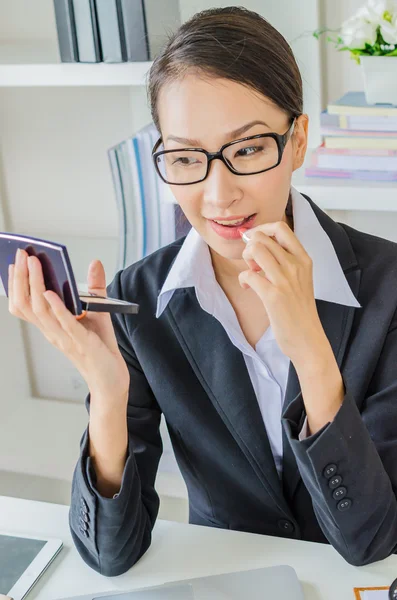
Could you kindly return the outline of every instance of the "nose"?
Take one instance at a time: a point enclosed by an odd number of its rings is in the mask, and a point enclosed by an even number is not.
[[[216,159],[211,161],[208,175],[204,182],[204,201],[209,204],[220,207],[227,207],[235,201],[239,196],[238,188],[237,184],[238,176],[232,173],[221,160]]]

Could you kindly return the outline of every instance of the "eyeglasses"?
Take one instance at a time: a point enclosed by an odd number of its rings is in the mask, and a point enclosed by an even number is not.
[[[220,159],[232,173],[243,176],[261,173],[273,169],[280,164],[285,147],[293,132],[296,118],[293,118],[290,127],[284,134],[272,133],[259,134],[239,139],[223,145],[218,152],[211,153],[201,148],[188,148],[168,150],[157,150],[162,144],[161,136],[153,148],[152,155],[156,171],[164,182],[173,185],[189,185],[203,181],[208,175],[211,162],[215,159]]]

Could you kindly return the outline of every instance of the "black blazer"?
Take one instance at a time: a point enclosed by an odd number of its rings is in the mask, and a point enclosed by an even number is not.
[[[88,431],[83,434],[79,459],[73,477],[69,526],[77,549],[86,563],[103,575],[112,576],[126,572],[148,549],[160,502],[154,486],[162,445],[159,430],[161,412],[166,420],[175,455],[189,492],[189,523],[332,544],[350,564],[361,565],[382,559],[397,551],[397,244],[335,222],[306,196],[333,245],[350,287],[361,305],[359,309],[317,299],[317,310],[343,376],[346,392],[343,404],[333,421],[302,442],[297,439],[305,414],[298,377],[291,361],[283,413],[283,477],[279,480],[259,407],[241,352],[231,343],[221,324],[198,305],[193,287],[177,290],[159,320],[155,316],[158,295],[184,237],[117,273],[107,289],[108,295],[140,303],[139,315],[111,315],[119,345],[128,366],[131,379],[128,409],[129,452],[118,497],[104,498],[95,489],[95,473],[87,453]],[[85,406],[90,409],[88,393]]]

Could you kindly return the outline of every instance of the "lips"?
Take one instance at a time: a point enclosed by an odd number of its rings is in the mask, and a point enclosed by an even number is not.
[[[232,225],[221,224],[216,222],[215,220],[208,220],[213,230],[219,235],[225,239],[241,239],[241,236],[239,232],[239,228],[243,227],[250,228],[254,226],[254,222],[256,217],[256,213],[247,217],[243,217],[236,223]],[[222,221],[228,221],[226,220],[236,221],[236,217],[233,217],[229,219],[222,219]]]
[[[250,215],[246,217],[242,216],[238,216],[225,218],[219,218],[211,219],[220,225],[233,227],[234,226],[241,226],[253,216],[253,214]],[[230,221],[230,224],[227,222]]]

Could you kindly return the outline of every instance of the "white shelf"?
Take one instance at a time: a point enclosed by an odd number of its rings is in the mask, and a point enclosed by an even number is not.
[[[304,165],[299,171],[293,174],[292,181],[292,185],[297,188],[299,192],[307,194],[319,207],[325,210],[378,211],[389,211],[393,212],[397,211],[397,182],[381,182],[348,180],[304,177]],[[305,165],[310,161],[310,154],[311,150],[308,150]]]
[[[97,63],[93,64],[83,63],[25,64],[0,64],[0,87],[41,87],[46,86],[50,87],[71,86],[140,86],[146,84],[146,75],[150,68],[152,62],[130,62],[126,63]]]

